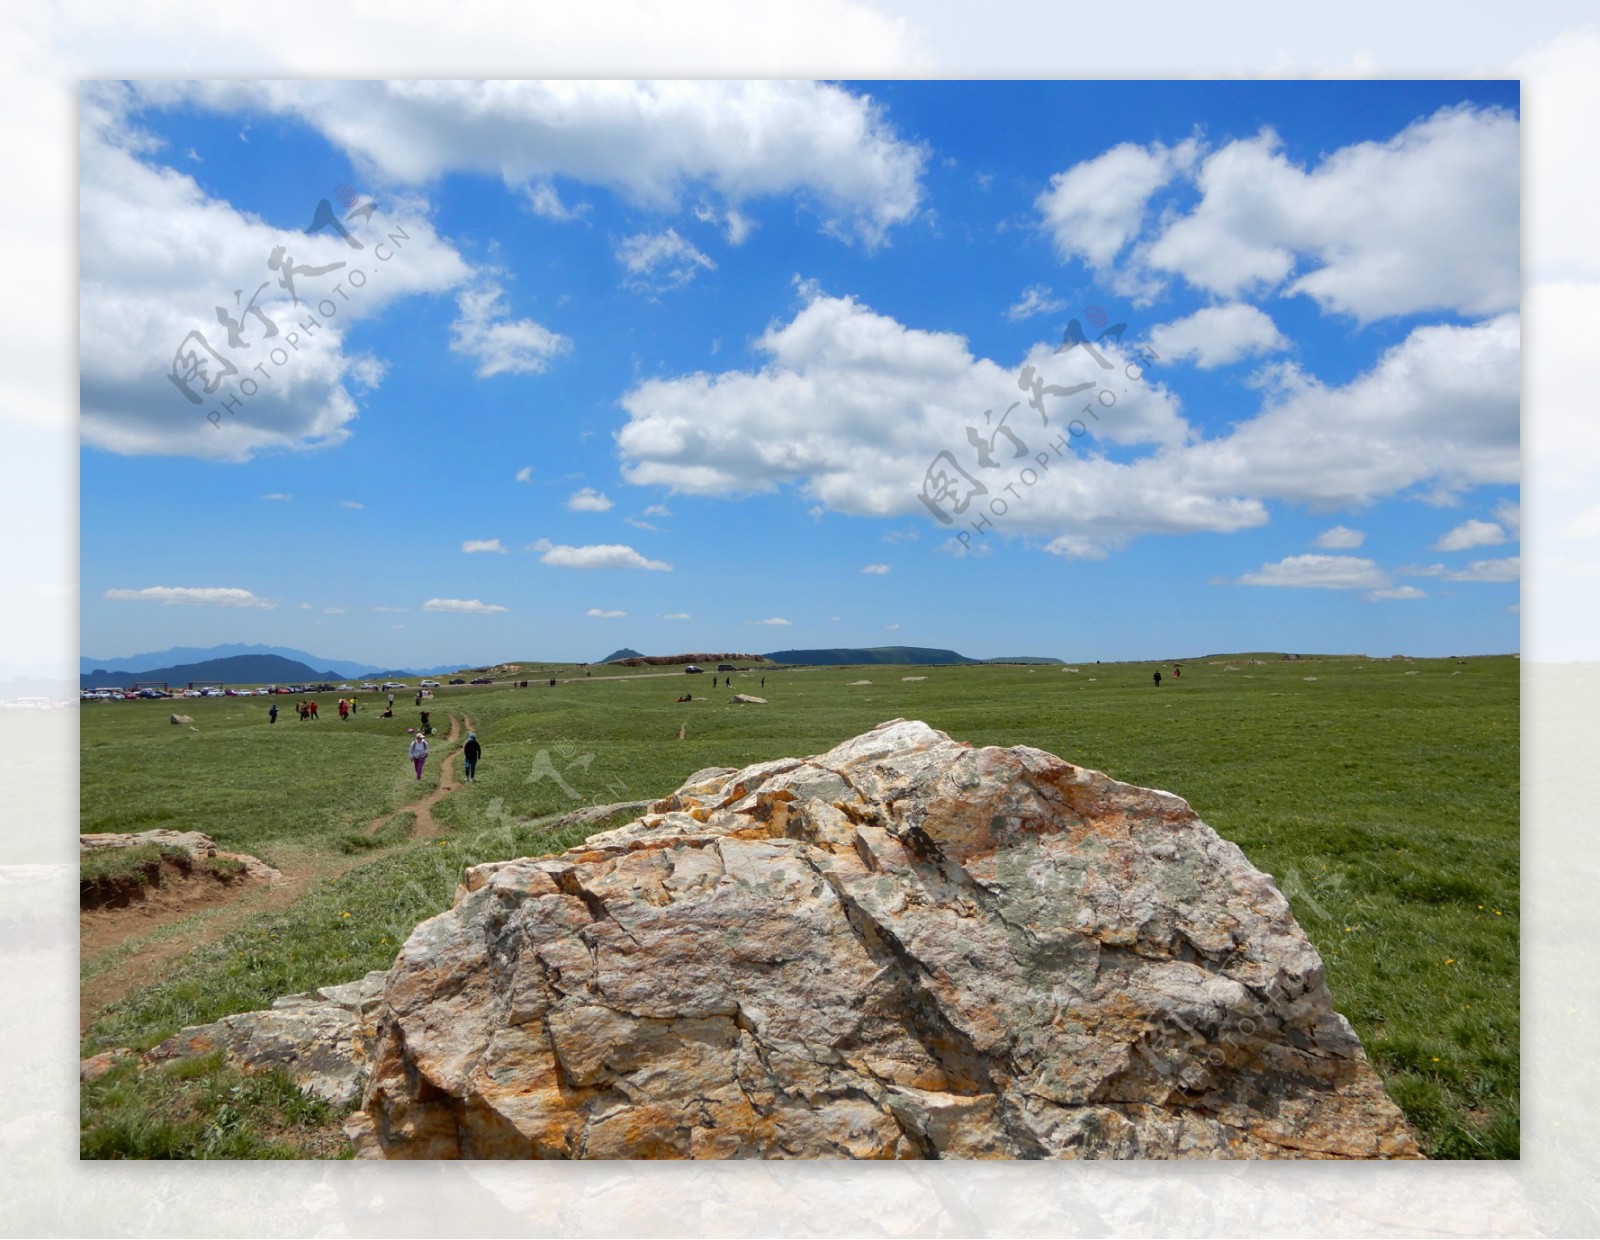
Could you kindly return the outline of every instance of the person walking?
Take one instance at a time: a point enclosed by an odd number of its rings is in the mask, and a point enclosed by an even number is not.
[[[394,695],[392,691],[387,694],[387,705],[390,711],[392,712],[394,701]]]
[[[415,735],[409,749],[409,754],[414,764],[416,773],[416,780],[421,781],[423,768],[429,754],[429,747],[426,739],[420,732]]]
[[[1159,689],[1162,680],[1162,676],[1159,670],[1158,670],[1153,673],[1153,679],[1155,687]]]
[[[341,697],[338,701],[338,712],[342,721],[348,720],[349,712],[349,702],[345,699]]]
[[[464,778],[470,782],[475,782],[475,769],[482,752],[481,746],[473,732],[469,732],[463,748],[464,766]]]
[[[269,722],[275,725],[278,714],[278,708],[275,702],[269,706]]]

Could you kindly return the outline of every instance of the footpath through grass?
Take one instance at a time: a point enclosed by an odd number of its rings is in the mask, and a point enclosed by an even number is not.
[[[1012,667],[848,667],[736,673],[730,688],[711,676],[604,675],[547,685],[442,689],[429,707],[440,734],[421,785],[404,757],[413,707],[383,721],[370,706],[350,721],[265,721],[266,698],[185,701],[195,727],[167,724],[168,703],[103,703],[82,708],[83,830],[205,830],[222,848],[271,858],[275,847],[373,856],[294,904],[194,953],[171,977],[113,1007],[85,1036],[84,1054],[120,1044],[143,1049],[185,1025],[268,1005],[274,997],[386,968],[415,923],[447,907],[465,864],[562,849],[606,824],[549,832],[548,819],[581,806],[662,796],[695,769],[820,752],[891,717],[917,718],[971,744],[1032,745],[1124,780],[1174,791],[1278,883],[1325,960],[1334,997],[1434,1158],[1515,1158],[1518,1148],[1518,662],[1513,658],[1397,661],[1337,658],[1288,661],[1269,654],[1192,662],[1154,688],[1149,664]],[[410,841],[403,814],[375,838],[360,835],[367,823],[437,786],[448,713],[470,715],[484,749],[477,779],[432,806],[445,838]],[[85,1093],[84,1156],[146,1156],[103,1133],[94,1094]],[[171,1092],[119,1079],[118,1125],[145,1090],[152,1117],[170,1104]],[[214,1157],[217,1146],[178,1142],[177,1153]],[[729,705],[735,691],[767,697],[767,706]]]

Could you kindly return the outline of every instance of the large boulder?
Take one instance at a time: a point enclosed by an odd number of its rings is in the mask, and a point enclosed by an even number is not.
[[[1033,748],[970,748],[921,723],[893,720],[820,756],[700,772],[637,820],[558,855],[481,865],[467,871],[452,908],[416,927],[386,979],[366,1096],[347,1128],[365,1157],[1416,1158],[1416,1142],[1329,996],[1321,961],[1273,884],[1175,795],[1123,784]]]

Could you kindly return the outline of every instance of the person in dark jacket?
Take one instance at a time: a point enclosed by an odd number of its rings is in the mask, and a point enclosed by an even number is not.
[[[463,748],[464,766],[464,778],[470,782],[475,782],[475,769],[482,752],[481,746],[476,738],[475,733],[469,732]]]

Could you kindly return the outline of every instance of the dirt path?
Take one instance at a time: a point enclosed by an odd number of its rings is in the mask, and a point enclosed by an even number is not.
[[[125,908],[92,910],[80,914],[80,967],[94,975],[80,986],[80,1033],[117,999],[160,980],[172,961],[221,938],[257,916],[289,907],[317,882],[334,878],[371,859],[368,855],[335,856],[309,851],[279,864],[284,881],[242,883],[225,887],[214,884],[186,884],[150,901]],[[374,820],[364,831],[371,836],[401,812],[414,814],[413,838],[442,836],[444,829],[433,817],[430,806],[461,786],[454,776],[459,749],[442,758],[440,785],[417,800]],[[465,730],[473,730],[471,719],[453,714],[443,744],[452,745]]]
[[[222,937],[258,915],[283,909],[296,901],[317,881],[333,878],[371,858],[363,855],[333,857],[309,852],[279,865],[284,881],[247,883],[220,890],[175,891],[170,898],[125,908],[92,910],[80,914],[80,967],[92,971],[96,965],[118,957],[80,985],[80,1033],[112,1003],[165,977],[170,962]],[[159,933],[173,926],[181,927],[171,934]]]
[[[372,821],[363,831],[368,836],[376,834],[398,814],[410,812],[415,818],[409,835],[413,838],[433,838],[443,834],[444,830],[433,817],[430,808],[442,798],[460,787],[454,776],[455,763],[459,755],[459,749],[442,758],[439,786],[418,799]],[[462,725],[468,731],[475,730],[470,718],[463,712],[462,716],[450,715],[450,730],[443,743],[452,745],[461,733]]]

